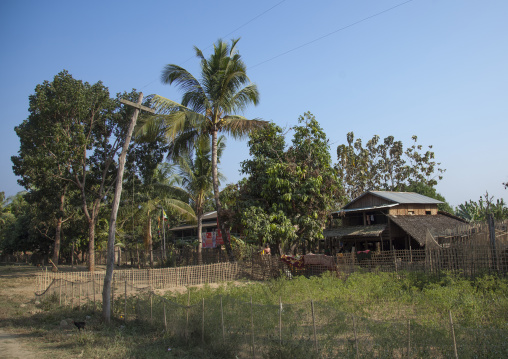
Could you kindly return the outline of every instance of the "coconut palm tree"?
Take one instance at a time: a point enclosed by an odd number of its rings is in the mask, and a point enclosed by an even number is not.
[[[212,166],[210,142],[208,136],[201,136],[195,143],[193,153],[187,152],[178,157],[176,161],[180,169],[179,174],[184,189],[189,196],[197,217],[197,228],[199,245],[198,246],[198,256],[199,262],[201,262],[202,244],[202,219],[206,200],[211,197],[213,189],[212,176]],[[220,136],[218,140],[218,146],[217,155],[219,159],[225,146],[225,140],[224,136]],[[218,173],[219,179],[223,179],[222,174]]]
[[[219,222],[219,227],[224,234],[225,229],[220,218],[221,208],[219,197],[219,185],[217,164],[218,142],[218,132],[224,133],[236,138],[244,137],[253,130],[264,126],[267,122],[257,119],[250,120],[237,114],[245,110],[248,105],[252,104],[257,105],[259,101],[259,93],[256,85],[251,83],[246,73],[246,67],[235,47],[240,39],[232,39],[231,46],[219,39],[214,45],[214,51],[207,60],[201,50],[194,46],[196,56],[200,59],[201,71],[201,80],[197,79],[185,69],[177,65],[169,64],[163,69],[161,78],[163,83],[174,84],[184,92],[181,104],[157,95],[153,99],[153,107],[159,110],[159,114],[166,114],[166,135],[171,145],[171,153],[176,156],[183,149],[190,149],[199,136],[204,135],[211,137],[212,155],[212,178],[214,195]],[[226,237],[224,242],[228,253],[231,258],[231,246]]]
[[[175,185],[177,182],[172,174],[174,167],[167,163],[161,163],[155,171],[152,182],[144,184],[138,194],[138,216],[145,221],[144,232],[144,244],[149,253],[150,259],[150,266],[153,267],[152,216],[160,212],[160,208],[170,209],[191,222],[195,222],[196,218],[194,211],[190,205],[186,202],[188,195],[184,190]]]

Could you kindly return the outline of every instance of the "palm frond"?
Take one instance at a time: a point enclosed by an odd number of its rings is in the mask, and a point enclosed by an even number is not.
[[[179,112],[188,111],[192,111],[192,110],[179,103],[159,95],[154,95],[152,101],[152,107],[160,114],[170,114],[179,111]]]
[[[223,118],[222,130],[237,139],[245,137],[249,133],[254,130],[262,128],[268,124],[268,122],[263,120],[257,119],[253,119],[249,120],[241,116],[236,115],[234,116],[227,116]]]
[[[196,223],[197,219],[196,215],[194,211],[190,205],[179,200],[173,199],[168,198],[161,201],[161,205],[165,208],[171,208],[177,212],[179,214],[192,223]]]

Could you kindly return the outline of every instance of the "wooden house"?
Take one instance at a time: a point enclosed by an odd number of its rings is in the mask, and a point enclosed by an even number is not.
[[[193,240],[197,239],[198,235],[197,230],[197,224],[187,224],[184,223],[182,224],[168,230],[173,236],[174,239],[187,240]],[[213,232],[217,230],[217,211],[209,212],[203,214],[202,221],[202,232],[206,233]]]
[[[332,213],[333,218],[341,219],[341,226],[334,228],[328,228],[324,232],[327,247],[331,248],[333,252],[351,251],[353,247],[357,250],[374,250],[379,251],[393,249],[418,249],[427,246],[440,246],[434,238],[434,234],[443,233],[448,229],[452,229],[464,224],[465,221],[448,213],[439,211],[437,205],[443,202],[416,193],[408,192],[368,191],[353,200],[340,210]]]

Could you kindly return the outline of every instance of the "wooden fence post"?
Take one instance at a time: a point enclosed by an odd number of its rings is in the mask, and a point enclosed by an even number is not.
[[[252,345],[252,357],[255,358],[255,344],[254,331],[253,312],[253,304],[252,297],[251,295],[250,305],[251,323],[251,327]]]
[[[312,299],[311,302],[311,309],[313,325],[314,342],[316,353],[318,353],[318,346],[316,328],[315,319],[314,304]]]
[[[205,305],[204,296],[202,299],[202,341],[203,345],[205,341],[204,339],[205,325]]]
[[[165,300],[163,303],[164,320],[164,326],[166,333],[167,331],[167,324],[166,309]]]
[[[126,324],[127,318],[127,280],[125,280],[125,290],[124,307],[124,321]]]
[[[359,356],[359,351],[358,342],[357,331],[355,318],[354,313],[352,317],[353,321],[354,335],[355,340],[356,358],[360,357]]]
[[[410,351],[411,346],[411,342],[410,325],[410,319],[408,319],[408,342],[407,353],[407,357],[410,358],[411,356],[411,349]]]
[[[282,304],[281,297],[279,297],[279,344],[281,347],[282,343]]]
[[[93,312],[97,311],[96,310],[96,298],[95,281],[95,276],[96,275],[92,274],[92,279],[93,301]]]
[[[452,336],[453,340],[454,350],[454,355],[456,359],[458,359],[458,355],[457,348],[456,339],[454,330],[454,326],[453,323],[451,310],[449,310],[449,316],[451,331]]]
[[[190,289],[188,286],[188,299],[186,311],[186,322],[185,333],[186,339],[188,342],[189,337],[188,333],[189,319],[190,301]]]
[[[223,343],[225,343],[225,332],[224,321],[223,304],[223,298],[221,294],[220,299],[221,317],[222,334],[223,338]]]

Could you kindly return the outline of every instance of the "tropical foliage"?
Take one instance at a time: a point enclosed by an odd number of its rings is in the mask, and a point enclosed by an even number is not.
[[[456,215],[471,222],[485,221],[488,214],[492,214],[495,220],[504,220],[508,219],[508,208],[503,199],[498,199],[494,202],[493,198],[486,194],[485,198],[482,195],[478,201],[469,200],[455,208],[455,213]]]
[[[336,171],[332,166],[328,143],[325,135],[312,113],[306,113],[299,118],[300,125],[293,127],[294,135],[291,146],[287,150],[281,128],[273,124],[254,132],[250,136],[249,144],[251,159],[242,163],[242,172],[249,177],[241,182],[235,205],[230,208],[231,195],[228,199],[228,207],[240,214],[236,221],[239,221],[246,239],[258,243],[269,243],[280,252],[294,250],[298,247],[304,250],[315,248],[316,241],[322,238],[322,232],[329,213],[340,201],[340,181]]]
[[[217,211],[221,215],[221,207],[219,195],[218,162],[218,133],[224,133],[236,138],[240,138],[257,128],[264,126],[266,122],[259,120],[249,120],[239,114],[250,104],[258,105],[259,99],[259,93],[256,85],[251,83],[246,73],[246,66],[237,50],[238,39],[232,40],[231,45],[219,40],[215,43],[213,52],[207,60],[202,51],[195,46],[196,56],[200,59],[201,71],[201,79],[197,79],[185,69],[177,65],[169,64],[164,68],[161,78],[163,83],[174,84],[183,92],[181,104],[160,96],[155,96],[153,101],[154,107],[158,109],[161,114],[166,114],[165,120],[165,131],[170,143],[170,154],[177,155],[184,149],[190,150],[199,137],[205,135],[211,139],[212,157],[212,173],[214,197]],[[232,247],[226,237],[225,246],[230,255]],[[219,226],[224,232],[225,228],[220,221]]]

